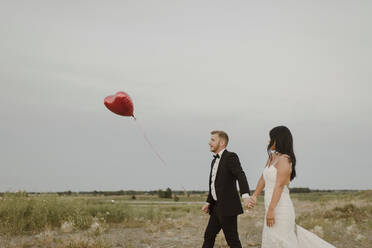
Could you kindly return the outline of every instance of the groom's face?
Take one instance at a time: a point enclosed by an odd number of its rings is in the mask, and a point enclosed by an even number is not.
[[[209,143],[208,143],[210,147],[210,151],[214,153],[216,153],[221,149],[223,145],[223,141],[217,134],[213,134],[210,139]]]

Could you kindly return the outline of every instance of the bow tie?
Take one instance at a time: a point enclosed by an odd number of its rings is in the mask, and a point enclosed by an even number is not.
[[[215,155],[213,155],[214,159],[220,158],[219,154]]]

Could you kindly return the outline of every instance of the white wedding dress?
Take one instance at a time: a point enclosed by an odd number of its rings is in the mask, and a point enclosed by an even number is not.
[[[311,232],[295,224],[295,213],[292,201],[291,200],[288,187],[284,187],[281,197],[274,211],[275,217],[275,224],[271,227],[266,226],[266,214],[271,201],[276,181],[277,170],[274,164],[264,169],[263,173],[263,177],[265,181],[265,194],[264,198],[265,206],[265,215],[264,226],[262,236],[262,244],[261,248],[336,248],[332,245],[323,240]]]

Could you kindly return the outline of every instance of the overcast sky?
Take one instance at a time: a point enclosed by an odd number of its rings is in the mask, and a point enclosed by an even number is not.
[[[199,1],[182,0],[156,1],[24,1],[0,1],[0,191],[125,190],[150,190],[169,187],[173,189],[207,190],[211,156],[208,145],[211,130],[218,129],[225,130],[230,136],[229,150],[236,152],[239,156],[250,185],[254,189],[263,169],[267,155],[266,150],[269,130],[278,125],[288,125],[294,137],[298,177],[291,183],[291,187],[309,187],[313,189],[371,189],[372,89],[372,1]],[[103,98],[118,91],[126,91],[133,99],[138,120],[167,164],[163,165],[149,147],[134,119],[114,115],[104,107]]]

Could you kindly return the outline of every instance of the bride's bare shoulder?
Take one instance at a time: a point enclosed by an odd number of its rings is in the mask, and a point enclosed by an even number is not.
[[[279,170],[279,168],[285,170],[291,170],[291,163],[290,156],[286,155],[287,154],[283,154],[278,157],[278,163],[277,161],[276,166]]]
[[[291,163],[291,159],[289,155],[285,154],[281,154],[279,157],[279,162],[281,160],[285,162]]]

